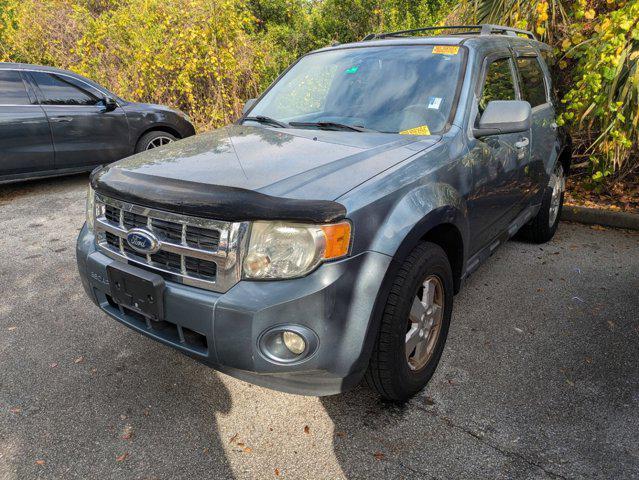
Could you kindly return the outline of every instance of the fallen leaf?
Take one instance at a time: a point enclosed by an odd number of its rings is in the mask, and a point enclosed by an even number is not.
[[[574,382],[568,379],[566,379],[566,383],[571,386],[574,386],[575,385]]]
[[[593,360],[592,359],[591,357],[585,357],[585,362],[589,364],[591,364]]]
[[[22,411],[23,410],[19,407],[14,407],[10,409],[10,412],[14,414],[20,414]]]
[[[240,434],[236,433],[229,439],[229,443],[233,443],[238,439],[238,435]]]
[[[123,414],[121,414],[120,417],[121,420],[126,420],[127,416]]]
[[[337,431],[336,433],[335,431],[335,435],[341,438],[346,436],[346,433],[342,431]]]
[[[75,364],[79,364],[84,362],[84,356],[79,356],[73,360]]]
[[[252,448],[248,447],[246,447],[243,449],[245,453],[250,453],[252,452]]]
[[[385,455],[381,452],[378,451],[374,453],[374,456],[376,460],[381,461],[384,457]]]
[[[133,434],[133,429],[132,425],[128,424],[126,424],[123,430],[122,439],[129,440],[132,438]]]
[[[17,326],[11,326],[6,330],[11,331],[13,331],[17,329]]]
[[[50,368],[56,368],[58,367],[58,363],[52,363],[48,366],[50,366]]]
[[[304,427],[304,433],[306,434],[310,434],[310,429],[308,425],[307,425],[305,426]]]
[[[277,468],[276,467],[274,471],[275,475],[275,476],[279,476],[280,474],[280,470]]]
[[[149,416],[150,414],[150,410],[147,408],[146,407],[143,411],[143,415],[145,416]]]
[[[119,462],[123,462],[129,456],[129,452],[124,452],[123,454],[116,457],[116,461]]]
[[[45,460],[39,459],[35,461],[35,465],[36,464],[41,466],[46,464]]]
[[[514,327],[515,331],[517,331],[519,333],[523,333],[523,330],[517,327]]]
[[[237,444],[239,447],[243,447],[246,445],[242,442],[238,442]]]
[[[426,403],[426,405],[431,406],[435,404],[435,401],[430,397],[428,396],[424,398],[424,403]]]

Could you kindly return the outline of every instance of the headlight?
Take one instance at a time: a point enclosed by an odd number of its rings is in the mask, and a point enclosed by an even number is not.
[[[90,184],[89,186],[87,195],[86,208],[86,219],[87,225],[90,231],[94,231],[95,209],[95,193]]]
[[[96,199],[95,193],[91,186],[89,185],[86,204],[86,217],[87,225],[90,231],[94,230],[95,217],[99,217],[104,215],[104,204],[100,201]]]
[[[305,275],[314,269],[324,260],[340,258],[346,255],[349,249],[351,236],[351,224],[347,221],[325,225],[313,225],[293,223],[256,221],[252,225],[249,246],[243,265],[244,277],[254,279],[279,279],[299,277]]]

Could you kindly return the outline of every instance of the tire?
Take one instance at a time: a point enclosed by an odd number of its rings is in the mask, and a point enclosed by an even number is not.
[[[164,145],[172,142],[178,140],[175,136],[169,133],[164,131],[159,131],[158,130],[149,132],[142,136],[136,145],[135,153],[137,153]]]
[[[395,278],[385,305],[377,338],[373,350],[365,378],[369,386],[377,391],[385,399],[399,403],[405,402],[411,397],[424,388],[434,373],[443,351],[449,328],[453,302],[453,278],[450,263],[443,249],[434,243],[422,242],[416,246],[401,266]],[[427,331],[421,341],[427,344],[420,349],[427,354],[418,356],[418,350],[408,346],[408,338],[415,338],[415,332],[420,330]],[[439,310],[435,309],[433,315],[426,315],[429,311],[424,309],[424,304],[434,306],[439,305]],[[433,302],[424,301],[426,288],[433,291]],[[439,321],[429,325],[438,316]],[[418,317],[423,313],[425,317]]]
[[[526,240],[536,243],[544,243],[552,239],[559,225],[564,198],[565,182],[564,168],[561,162],[557,162],[544,193],[542,203],[539,211],[535,218],[534,218],[520,230],[520,237]]]

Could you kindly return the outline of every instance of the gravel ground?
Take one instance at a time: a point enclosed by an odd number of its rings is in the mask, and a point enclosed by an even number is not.
[[[85,296],[75,270],[74,241],[83,221],[86,175],[0,187],[0,427],[0,479],[46,478],[309,478],[639,478],[639,234],[563,223],[552,243],[542,246],[510,241],[473,275],[457,298],[448,343],[437,373],[425,391],[403,408],[383,404],[365,387],[343,395],[323,398],[303,397],[274,392],[227,377],[127,329],[100,312]]]

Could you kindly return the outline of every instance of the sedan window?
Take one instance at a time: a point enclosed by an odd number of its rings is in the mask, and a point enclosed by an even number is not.
[[[5,71],[0,71],[0,105],[29,105],[31,104],[19,72],[15,71],[3,70]]]
[[[44,97],[43,104],[52,105],[94,105],[99,102],[99,98],[86,91],[79,88],[68,81],[61,76],[40,72],[32,72],[32,75],[41,91]]]

